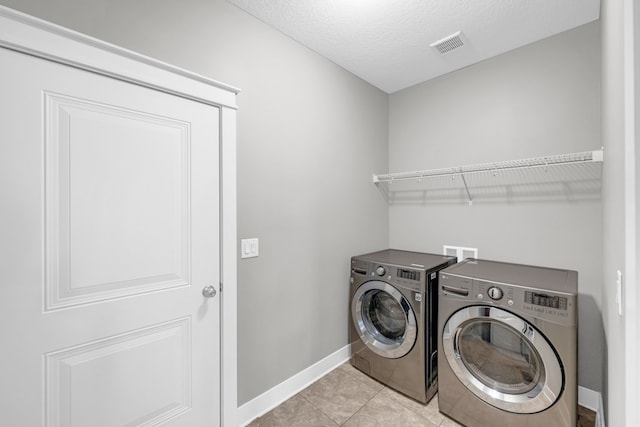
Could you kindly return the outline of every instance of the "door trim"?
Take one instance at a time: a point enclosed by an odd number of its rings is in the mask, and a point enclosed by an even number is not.
[[[236,246],[237,232],[236,181],[236,99],[239,89],[191,72],[22,13],[0,5],[0,47],[23,53],[106,76],[206,104],[220,107],[220,255],[220,274],[224,289],[220,292],[221,362],[220,380],[221,384],[221,425],[237,425],[237,274]]]
[[[121,80],[208,104],[233,108],[237,108],[235,99],[239,89],[206,77],[77,32],[0,5],[0,46],[56,62],[94,72]]]
[[[625,134],[624,138],[625,154],[625,275],[621,291],[624,304],[622,308],[624,317],[625,375],[625,401],[623,405],[626,425],[637,425],[640,421],[640,410],[636,404],[637,394],[640,390],[640,370],[637,366],[637,361],[640,356],[640,347],[638,343],[640,339],[640,263],[637,258],[640,251],[640,198],[636,195],[640,185],[640,151],[637,147],[640,121],[640,9],[633,0],[625,0],[623,5],[624,13],[624,54]]]

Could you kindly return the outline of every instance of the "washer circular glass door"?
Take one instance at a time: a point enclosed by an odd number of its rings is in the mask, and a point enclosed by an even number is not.
[[[363,284],[355,291],[351,304],[352,318],[360,338],[371,351],[385,358],[398,358],[407,354],[414,346],[417,336],[416,316],[407,299],[394,287],[388,283],[373,280]]]
[[[442,343],[444,355],[454,373],[463,384],[480,399],[493,406],[514,413],[534,413],[542,411],[554,404],[562,392],[564,385],[564,372],[561,362],[545,337],[535,328],[523,319],[514,314],[496,307],[484,306],[470,306],[462,309],[453,314],[446,323],[443,330]]]

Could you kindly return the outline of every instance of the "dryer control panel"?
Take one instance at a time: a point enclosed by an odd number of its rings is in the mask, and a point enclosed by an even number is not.
[[[577,296],[547,290],[533,289],[512,284],[507,284],[454,275],[447,273],[440,273],[440,294],[442,298],[458,298],[489,305],[499,306],[514,312],[524,314],[565,325],[577,325]]]
[[[548,307],[553,309],[566,310],[568,309],[568,299],[565,297],[530,291],[525,291],[525,303],[543,307]]]

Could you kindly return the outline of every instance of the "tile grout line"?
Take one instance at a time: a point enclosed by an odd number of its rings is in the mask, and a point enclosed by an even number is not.
[[[312,402],[305,398],[310,404],[319,410],[333,422],[339,426],[343,426],[358,413],[373,399],[379,395],[383,391],[386,386],[374,392],[376,393],[356,410],[350,417],[346,419],[343,423],[339,424],[332,418],[321,409]],[[370,385],[361,379],[358,375],[354,375],[347,370],[342,370],[341,372],[361,385],[371,389],[376,390]],[[337,370],[340,368],[338,367],[333,370]],[[374,379],[376,382],[378,381]]]
[[[445,421],[446,417],[441,420],[437,425],[429,419],[425,417],[421,414],[415,411],[411,408],[405,405],[401,402],[396,402],[400,405],[411,412],[420,418],[437,427],[441,427]],[[384,386],[370,399],[349,418],[345,423],[366,406],[369,401],[378,396],[380,393],[389,388],[387,385],[380,383]],[[365,381],[362,381],[358,375],[354,375],[347,370],[343,371],[343,372],[355,379],[359,382],[364,385],[369,386]],[[437,398],[437,395],[431,398],[433,399]],[[378,382],[380,381],[373,379]]]
[[[301,397],[308,403],[313,407],[319,411],[325,416],[333,423],[337,426],[341,426],[343,424],[340,424],[334,420],[331,416],[323,411],[323,410],[308,399],[307,399],[301,392],[297,394]]]
[[[365,408],[368,403],[379,395],[384,389],[380,389],[355,412],[342,424],[339,426],[344,426],[347,422],[362,410]],[[369,385],[365,384],[363,381],[357,380],[362,384],[367,386]],[[351,376],[354,377],[355,379],[355,376]]]

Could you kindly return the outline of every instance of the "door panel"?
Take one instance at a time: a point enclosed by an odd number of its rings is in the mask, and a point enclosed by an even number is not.
[[[190,245],[189,232],[190,123],[72,98],[45,93],[46,163],[48,170],[45,178],[47,283],[47,310],[177,286],[189,284]]]
[[[0,195],[3,201],[0,250],[3,297],[0,301],[0,321],[3,344],[0,409],[3,425],[90,426],[148,425],[215,426],[220,423],[219,298],[203,298],[202,287],[219,284],[219,109],[186,99],[0,48],[3,138],[0,148]]]
[[[167,324],[136,331],[45,355],[46,408],[47,422],[51,425],[94,426],[155,425],[189,410],[191,406],[190,349],[189,341],[190,331],[190,318],[184,318]],[[107,381],[95,381],[106,372],[110,373]],[[153,393],[149,393],[149,384],[153,384]]]

